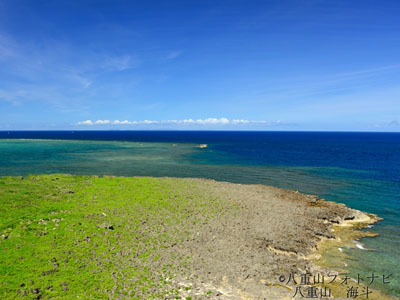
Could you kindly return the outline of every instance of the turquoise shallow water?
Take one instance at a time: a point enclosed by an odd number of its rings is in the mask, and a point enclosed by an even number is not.
[[[344,251],[350,255],[347,268],[355,277],[358,273],[365,277],[369,276],[373,273],[379,276],[393,274],[388,285],[378,280],[373,285],[394,296],[400,297],[400,283],[398,270],[400,266],[400,229],[399,225],[400,181],[399,169],[400,159],[400,135],[384,136],[352,135],[310,136],[304,133],[298,134],[254,136],[236,136],[211,133],[208,135],[194,134],[190,137],[173,133],[164,133],[149,138],[143,133],[125,138],[115,137],[121,141],[103,141],[90,135],[84,140],[73,140],[71,135],[59,134],[60,140],[38,139],[3,139],[0,132],[0,175],[16,175],[62,173],[129,176],[156,176],[201,177],[240,183],[259,183],[297,190],[303,192],[317,195],[325,199],[344,203],[354,208],[377,214],[385,219],[369,230],[381,234],[376,238],[365,238],[361,242],[369,251],[361,250],[355,246]],[[208,144],[207,148],[197,148],[200,143]],[[102,137],[107,140],[109,136]]]

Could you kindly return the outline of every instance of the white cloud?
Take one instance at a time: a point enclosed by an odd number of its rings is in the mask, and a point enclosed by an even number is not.
[[[140,122],[142,124],[156,124],[160,123],[157,121],[145,120]]]
[[[94,123],[97,124],[109,124],[112,123],[108,120],[98,120]]]
[[[116,120],[112,122],[112,124],[117,125],[126,125],[131,124],[133,123],[127,120],[122,121]]]
[[[77,125],[139,125],[195,125],[199,125],[203,126],[208,125],[217,125],[221,126],[228,125],[263,125],[267,126],[280,125],[282,121],[258,121],[242,119],[238,119],[230,120],[226,118],[206,118],[205,119],[201,119],[193,120],[195,119],[172,120],[160,120],[162,121],[150,120],[133,121],[125,120],[122,121],[118,120],[111,121],[109,120],[98,120],[94,122],[90,120],[83,121],[75,123]]]
[[[232,123],[235,124],[247,124],[251,121],[247,120],[239,119],[241,120],[232,120]]]
[[[208,118],[206,119],[199,119],[195,122],[198,124],[204,124],[202,125],[209,124],[229,124],[229,120],[226,118],[219,118],[221,119],[213,118]]]
[[[93,122],[90,120],[85,120],[87,121],[82,121],[75,124],[77,125],[93,125]]]

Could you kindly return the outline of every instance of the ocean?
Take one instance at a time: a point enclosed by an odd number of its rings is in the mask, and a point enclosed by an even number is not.
[[[0,176],[24,176],[30,174],[40,174],[61,173],[95,175],[198,177],[247,184],[265,184],[317,195],[324,199],[343,203],[353,208],[376,214],[385,219],[368,230],[378,233],[378,237],[361,239],[362,247],[353,246],[343,250],[349,255],[346,268],[354,278],[359,274],[366,277],[373,273],[381,278],[390,275],[389,283],[385,284],[379,279],[373,285],[393,296],[400,297],[400,194],[400,133],[311,132],[175,131],[0,131]],[[199,144],[207,144],[207,148],[200,148]]]

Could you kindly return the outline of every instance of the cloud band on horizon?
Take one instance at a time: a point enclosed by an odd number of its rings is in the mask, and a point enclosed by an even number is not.
[[[136,121],[122,120],[124,121],[116,120],[113,121],[109,120],[99,120],[95,121],[89,120],[81,121],[74,124],[80,126],[106,125],[264,125],[268,126],[277,125],[283,125],[281,121],[277,120],[278,121],[261,121],[241,119],[236,119],[230,120],[226,118],[208,118],[204,119],[199,119],[167,120],[159,120],[161,121],[153,120],[146,120]]]

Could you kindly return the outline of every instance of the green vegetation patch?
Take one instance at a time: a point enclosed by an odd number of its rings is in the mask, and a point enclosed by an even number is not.
[[[0,299],[98,299],[128,297],[132,299],[157,299],[179,294],[172,282],[176,275],[189,276],[187,265],[190,264],[190,257],[177,250],[196,233],[198,225],[218,216],[224,206],[223,201],[207,192],[207,188],[200,188],[202,182],[198,180],[166,178],[136,178],[51,175],[20,177],[0,177]]]

